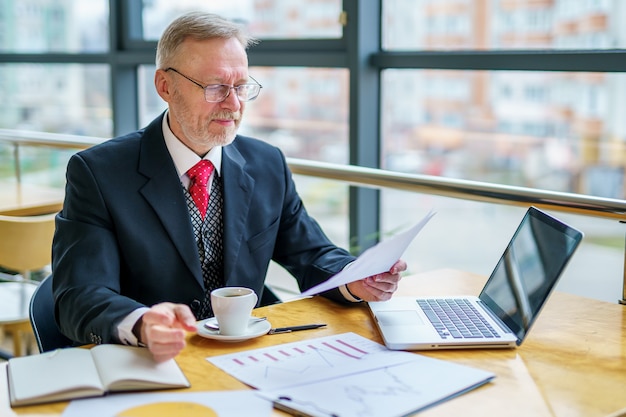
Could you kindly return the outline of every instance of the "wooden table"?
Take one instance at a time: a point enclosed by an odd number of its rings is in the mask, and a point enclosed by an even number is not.
[[[564,416],[605,417],[626,409],[626,307],[562,293],[554,293],[523,345],[517,349],[495,350],[465,350],[421,352],[425,355],[468,365],[494,372],[497,376],[491,383],[418,414],[425,417],[444,416]],[[245,385],[204,360],[208,356],[235,352],[351,331],[378,342],[382,342],[365,305],[342,306],[321,298],[316,297],[257,309],[254,314],[266,316],[275,327],[314,322],[328,322],[327,328],[286,334],[270,335],[237,344],[223,343],[193,335],[189,335],[187,348],[176,358],[192,385],[191,391],[249,389]],[[403,278],[398,295],[420,295],[477,294],[485,281],[484,277],[453,270],[440,270]],[[0,380],[0,416],[15,416],[60,415],[66,404],[61,403],[9,410],[5,382]],[[275,415],[285,415],[276,410]]]
[[[55,188],[23,183],[19,184],[12,182],[2,181],[0,184],[0,214],[4,215],[21,216],[27,216],[51,213],[60,211],[63,205],[64,195],[64,190],[61,188]]]

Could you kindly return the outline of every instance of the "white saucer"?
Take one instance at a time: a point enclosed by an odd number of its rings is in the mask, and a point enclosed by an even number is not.
[[[199,322],[197,326],[197,333],[201,336],[209,339],[213,339],[228,342],[238,342],[258,337],[267,334],[271,328],[271,324],[267,320],[259,321],[251,321],[245,334],[237,336],[231,336],[221,335],[218,330],[213,330],[204,326],[205,321],[213,324],[217,324],[217,320],[213,317]]]

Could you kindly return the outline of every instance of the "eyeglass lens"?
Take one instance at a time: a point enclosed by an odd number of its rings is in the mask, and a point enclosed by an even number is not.
[[[250,101],[255,99],[259,94],[260,90],[260,86],[256,84],[244,84],[234,87],[223,85],[214,85],[205,87],[205,98],[207,102],[220,102],[226,99],[229,95],[231,89],[234,89],[237,96],[240,101]]]

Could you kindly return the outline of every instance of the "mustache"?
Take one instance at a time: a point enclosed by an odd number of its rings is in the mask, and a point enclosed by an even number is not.
[[[241,119],[241,114],[240,112],[236,112],[220,111],[222,112],[217,112],[213,114],[212,115],[211,117],[214,121],[215,119],[224,120],[230,120],[237,121]]]

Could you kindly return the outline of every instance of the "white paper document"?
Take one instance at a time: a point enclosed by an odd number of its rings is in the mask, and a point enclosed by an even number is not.
[[[257,394],[262,398],[293,415],[323,417],[337,416],[346,417],[395,417],[404,416],[463,393],[484,384],[494,378],[494,374],[482,370],[409,352],[388,350],[385,346],[353,333],[340,334],[207,358],[213,364],[243,382],[258,389]]]
[[[365,251],[349,266],[326,281],[303,292],[301,296],[311,296],[337,287],[355,281],[377,274],[387,272],[402,256],[410,244],[430,219],[434,216],[435,212],[431,210],[420,222],[408,230],[381,242]]]
[[[388,350],[385,346],[353,333],[345,333],[325,337],[300,341],[264,348],[211,357],[207,360],[239,380],[255,388],[262,389],[274,389],[323,380],[354,373],[406,362],[414,359],[415,353]]]
[[[413,361],[355,374],[351,374],[328,381],[307,384],[270,391],[260,391],[259,395],[276,403],[276,408],[281,408],[293,415],[328,417],[332,416],[351,417],[399,417],[406,416],[443,401],[455,397],[490,381],[495,375],[485,371],[415,354]]]

